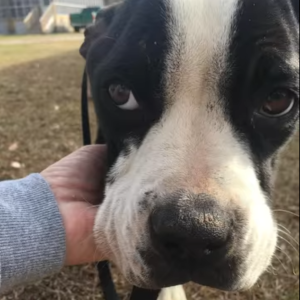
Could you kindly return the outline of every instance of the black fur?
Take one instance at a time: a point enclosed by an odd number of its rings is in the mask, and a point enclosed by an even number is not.
[[[299,69],[290,69],[289,60],[295,51],[299,53],[299,44],[298,25],[294,17],[295,13],[290,1],[282,0],[278,1],[268,0],[259,1],[251,0],[242,1],[235,25],[235,35],[231,47],[228,62],[233,71],[225,87],[227,91],[228,107],[231,122],[235,127],[241,140],[248,145],[250,145],[251,155],[256,166],[257,174],[260,179],[263,190],[270,195],[271,189],[271,160],[277,153],[280,147],[285,144],[295,130],[295,124],[298,120],[299,114],[299,103],[296,103],[291,113],[282,118],[274,119],[261,116],[259,110],[270,94],[277,88],[285,88],[294,90],[299,95]],[[294,2],[299,4],[299,0],[291,0]]]
[[[166,31],[165,19],[162,13],[167,11],[163,0],[156,0],[154,6],[152,1],[128,1],[119,8],[119,12],[104,35],[99,35],[89,50],[87,65],[88,72],[90,76],[95,102],[96,111],[99,121],[99,125],[102,129],[104,137],[109,147],[109,160],[111,165],[124,147],[124,141],[129,137],[138,141],[142,141],[150,127],[161,117],[164,101],[162,94],[162,75],[164,67],[165,55],[167,53],[168,43]],[[125,82],[133,91],[142,109],[135,111],[125,111],[120,109],[113,104],[108,94],[108,85],[116,81]]]

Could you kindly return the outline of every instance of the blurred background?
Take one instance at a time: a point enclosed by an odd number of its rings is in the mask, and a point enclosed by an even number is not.
[[[60,32],[72,32],[73,28],[77,32],[88,24],[93,17],[91,13],[96,12],[100,8],[118,1],[112,0],[0,0],[0,34],[32,34]]]
[[[81,80],[84,63],[77,52],[83,40],[82,29],[93,23],[98,10],[113,1],[89,0],[0,0],[0,180],[20,178],[32,172],[39,172],[52,163],[81,146],[80,97]],[[299,300],[299,136],[298,132],[282,156],[276,188],[274,212],[280,225],[280,241],[273,265],[253,290],[245,293],[228,294],[192,285],[186,287],[189,300],[269,300]],[[0,300],[103,300],[99,290],[97,277],[94,266],[65,268],[61,273],[29,286],[22,287],[0,298]],[[130,288],[116,270],[114,276],[120,294],[125,300]],[[91,113],[93,129],[96,123]]]

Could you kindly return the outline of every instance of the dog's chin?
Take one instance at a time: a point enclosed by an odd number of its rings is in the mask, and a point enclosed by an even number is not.
[[[159,278],[154,278],[145,280],[141,280],[137,277],[133,275],[132,276],[128,276],[124,275],[124,276],[128,283],[132,285],[142,289],[153,290],[160,290],[166,288],[187,284],[189,282],[191,282],[191,280],[184,280],[180,279],[180,274],[177,281],[171,280],[173,281],[165,281],[163,285]]]
[[[137,279],[139,277],[131,276],[127,276],[123,274],[128,283],[134,286],[142,289],[153,290],[159,290],[176,286],[183,285],[188,283],[192,283],[196,284],[200,286],[206,286],[213,289],[226,292],[245,292],[250,290],[253,286],[252,284],[247,286],[241,284],[241,283],[234,281],[223,282],[223,286],[219,285],[208,284],[204,282],[185,278],[184,280],[182,274],[178,274],[177,280],[168,281],[167,279],[162,285],[160,281],[161,277],[153,278],[154,280],[144,281]]]
[[[128,276],[124,275],[128,283],[132,285],[142,289],[153,290],[159,290],[180,285],[184,285],[188,283],[192,283],[196,284],[200,286],[207,286],[207,284],[203,282],[198,282],[191,279],[187,279],[187,277],[183,278],[182,274],[178,273],[178,275],[177,279],[167,280],[165,280],[163,285],[160,281],[161,277],[153,278],[153,280],[146,281],[142,281],[138,279],[134,276]],[[244,289],[234,282],[226,282],[223,286],[215,285],[209,285],[210,288],[216,289],[221,291],[230,292],[236,292],[249,290],[249,288],[245,289]]]
[[[154,255],[148,255],[159,264],[159,268],[153,268],[153,264],[149,264],[145,263],[143,269],[147,270],[147,274],[135,274],[132,270],[123,272],[125,279],[131,284],[140,288],[152,290],[157,290],[186,284],[191,282],[203,286],[211,287],[211,288],[229,292],[238,291],[242,288],[239,282],[239,276],[237,271],[232,270],[232,274],[229,274],[228,271],[210,272],[210,277],[209,279],[205,277],[205,273],[193,271],[189,268],[175,264],[169,265],[160,257],[158,257]]]

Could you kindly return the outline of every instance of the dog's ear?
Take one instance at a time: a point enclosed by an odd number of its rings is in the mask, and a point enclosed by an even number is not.
[[[97,14],[95,24],[89,27],[85,30],[85,40],[80,49],[80,53],[86,60],[88,52],[91,46],[94,41],[95,40],[103,35],[107,30],[109,26],[112,22],[117,11],[120,7],[122,3],[117,3],[103,9]]]

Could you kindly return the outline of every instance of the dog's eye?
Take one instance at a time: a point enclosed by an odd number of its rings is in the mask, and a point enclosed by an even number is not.
[[[131,90],[124,85],[122,84],[111,84],[109,87],[109,93],[112,99],[119,108],[126,110],[133,110],[138,109],[139,105],[133,94]]]
[[[293,92],[287,89],[279,89],[270,94],[270,95],[268,99],[263,105],[261,109],[261,113],[266,116],[275,118],[276,117],[280,117],[288,114],[294,107],[297,100],[297,95]]]

